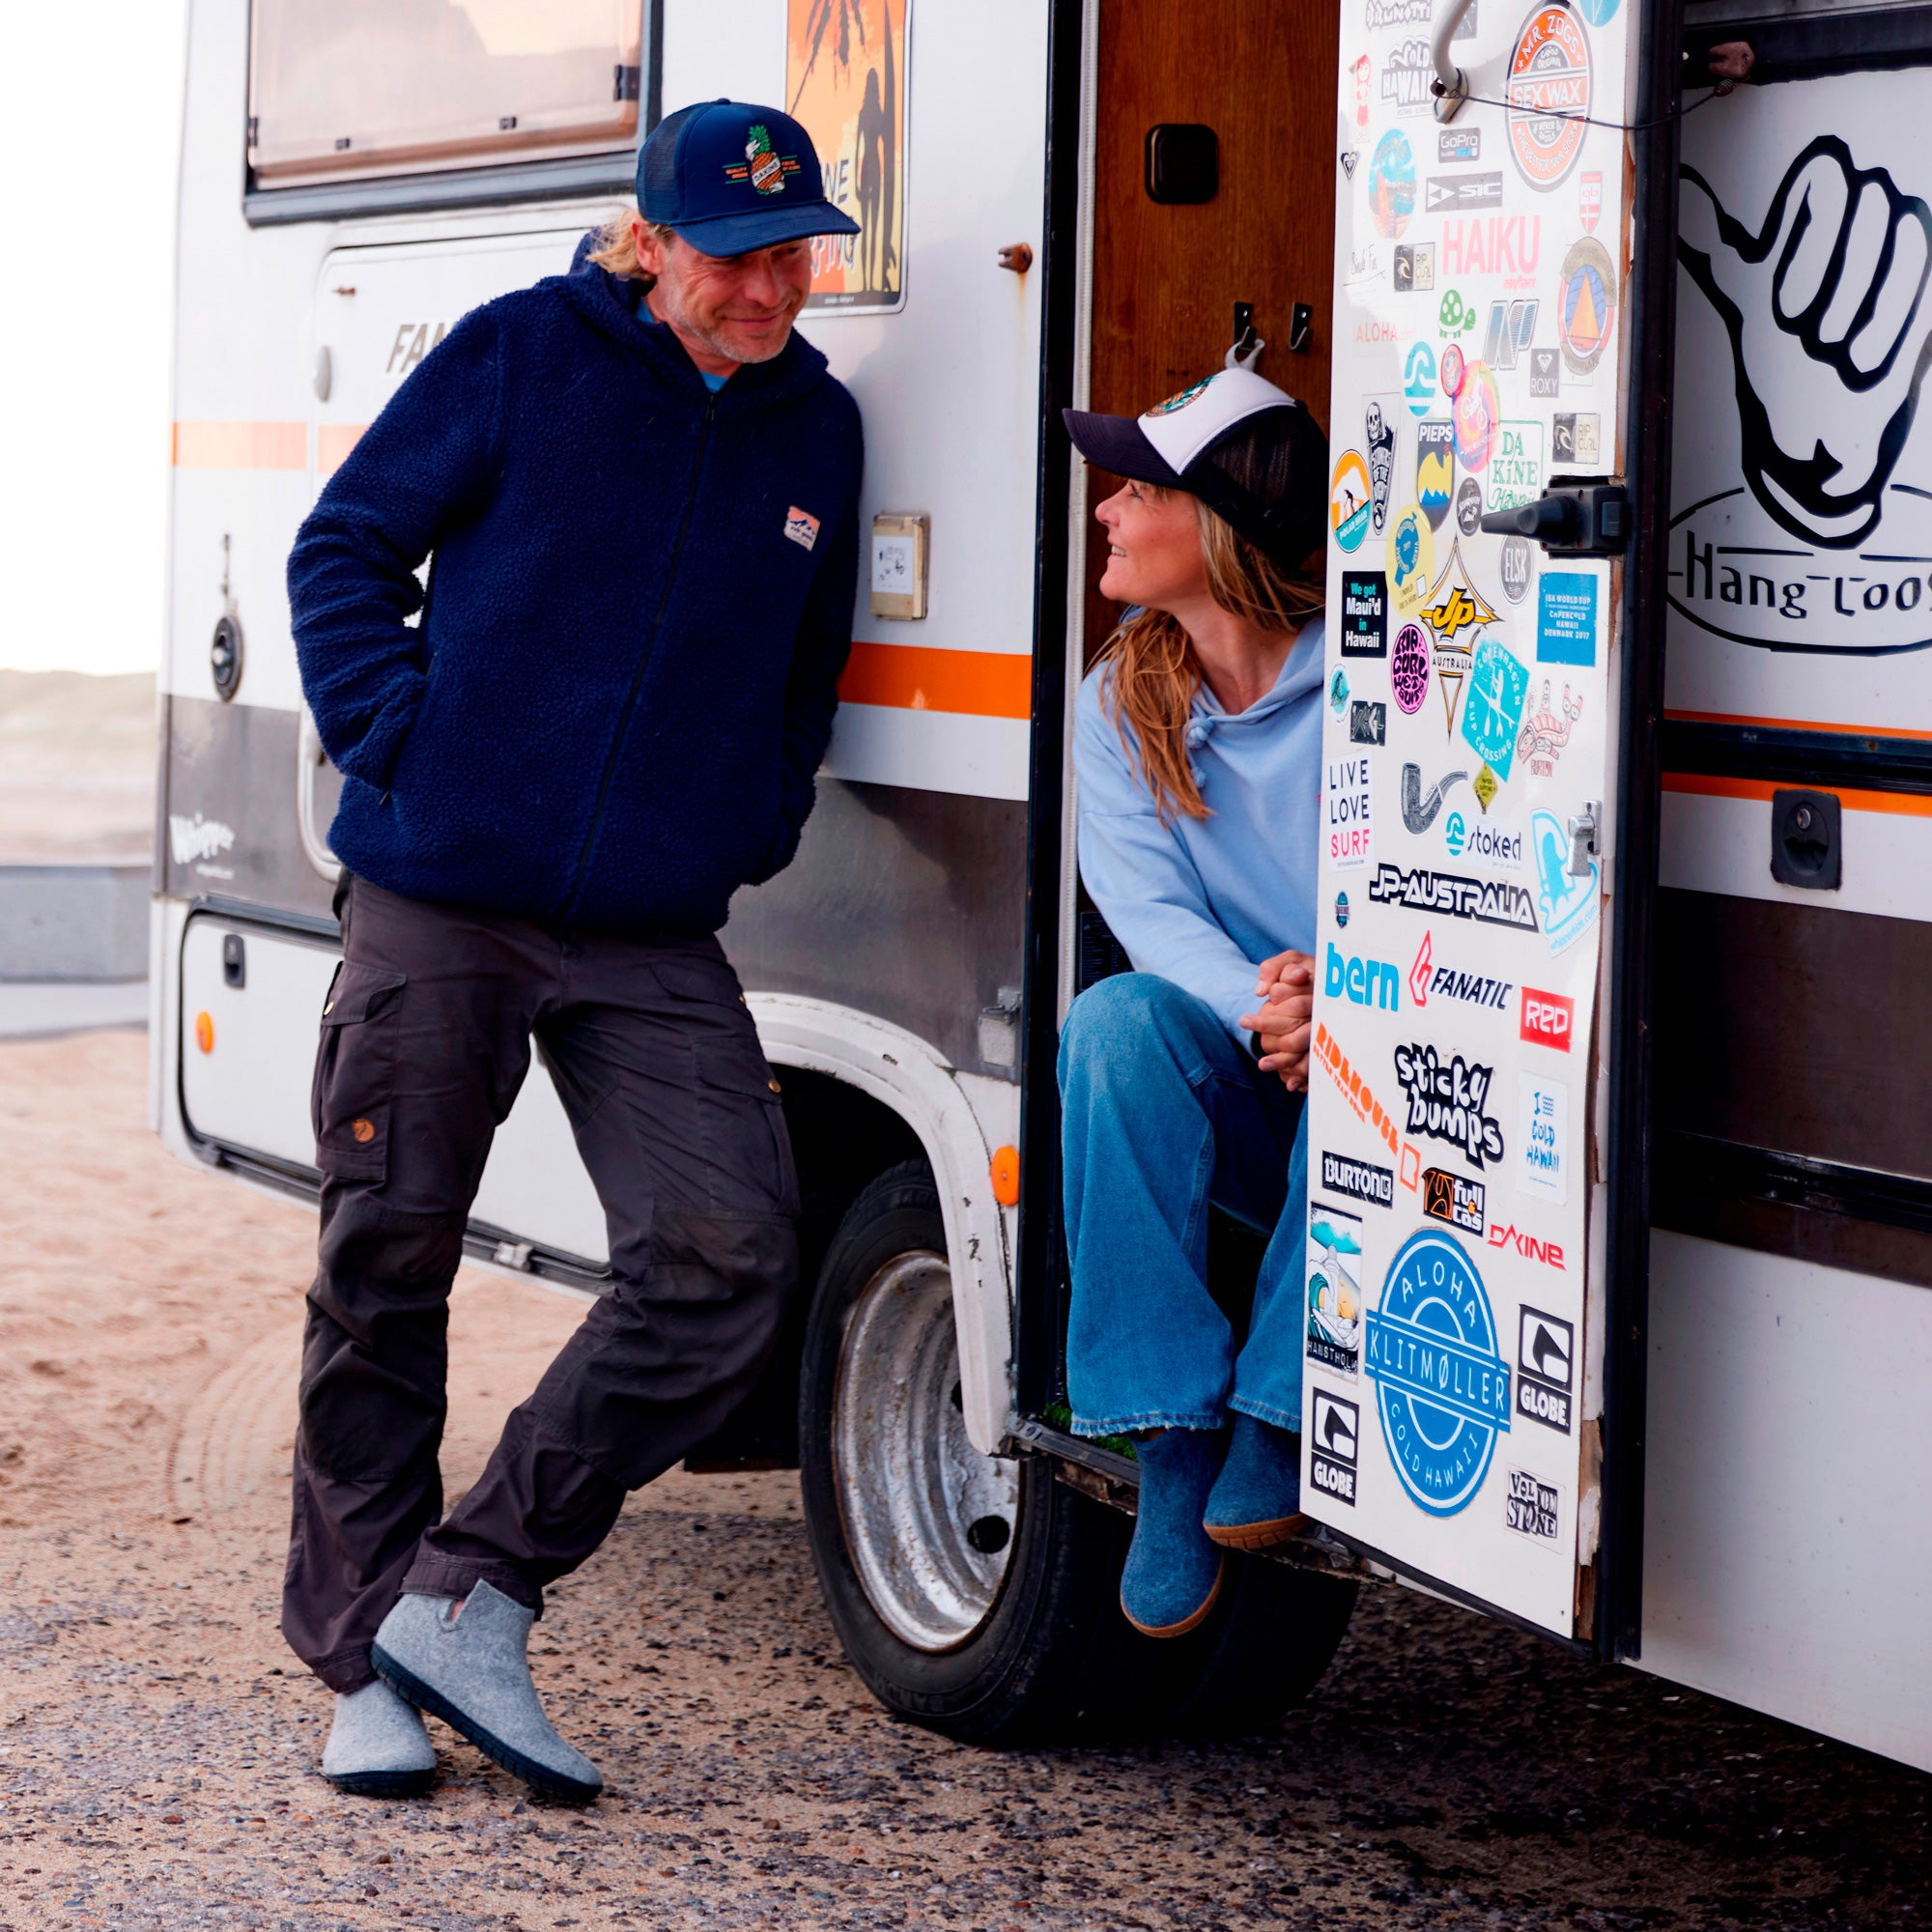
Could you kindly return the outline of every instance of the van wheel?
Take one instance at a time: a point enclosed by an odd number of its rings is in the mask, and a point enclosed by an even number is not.
[[[1044,1462],[982,1457],[965,1435],[950,1278],[937,1188],[923,1161],[893,1167],[864,1189],[842,1220],[820,1273],[807,1325],[800,1396],[801,1485],[812,1553],[829,1612],[844,1649],[873,1693],[892,1711],[969,1742],[991,1743],[1067,1732],[1099,1716],[1120,1677],[1115,1630],[1131,1636],[1114,1603],[1123,1545],[1119,1518],[1059,1483]]]
[[[1203,1628],[1175,1642],[1146,1638],[1125,1622],[1117,1599],[1131,1520],[1062,1484],[1047,1460],[985,1458],[967,1439],[961,1411],[951,1279],[937,1190],[924,1163],[895,1166],[863,1190],[843,1218],[819,1275],[807,1325],[800,1389],[801,1487],[810,1540],[828,1612],[853,1666],[888,1710],[970,1743],[990,1744],[1123,1732],[1253,1733],[1272,1723],[1321,1676],[1346,1630],[1355,1587],[1253,1557],[1235,1558],[1222,1601]]]
[[[1173,1699],[1166,1712],[1166,1727],[1175,1733],[1206,1737],[1249,1736],[1270,1729],[1294,1706],[1304,1701],[1326,1670],[1347,1631],[1357,1595],[1357,1583],[1254,1555],[1232,1557],[1220,1603],[1202,1628],[1178,1641]]]

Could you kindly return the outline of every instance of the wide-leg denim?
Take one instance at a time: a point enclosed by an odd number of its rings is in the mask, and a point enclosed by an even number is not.
[[[1300,1430],[1307,1185],[1306,1123],[1302,1098],[1258,1068],[1208,1006],[1168,980],[1135,972],[1103,980],[1075,999],[1064,1026],[1059,1053],[1066,1233],[1072,1274],[1066,1378],[1075,1432],[1091,1436],[1169,1427],[1218,1428],[1232,1407],[1287,1430]],[[1273,1237],[1264,1258],[1246,1340],[1236,1350],[1234,1329],[1206,1285],[1209,1204]]]

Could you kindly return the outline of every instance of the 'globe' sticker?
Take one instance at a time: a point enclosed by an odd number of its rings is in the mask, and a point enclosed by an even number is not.
[[[1383,1437],[1403,1488],[1423,1511],[1441,1518],[1459,1513],[1474,1498],[1490,1466],[1497,1435],[1511,1428],[1511,1372],[1500,1354],[1492,1311],[1479,1273],[1459,1241],[1445,1233],[1427,1231],[1412,1236],[1398,1252],[1385,1278],[1378,1308],[1368,1312],[1364,1370],[1375,1384]]]

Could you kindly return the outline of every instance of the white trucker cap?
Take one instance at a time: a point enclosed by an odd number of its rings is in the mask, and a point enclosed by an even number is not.
[[[1068,410],[1062,412],[1072,442],[1089,461],[1113,474],[1173,488],[1198,497],[1242,535],[1288,566],[1299,563],[1321,539],[1326,527],[1327,468],[1325,440],[1305,405],[1251,370],[1222,369],[1133,418]],[[1279,412],[1292,452],[1284,486],[1270,501],[1236,480],[1214,458],[1216,452],[1260,418]]]

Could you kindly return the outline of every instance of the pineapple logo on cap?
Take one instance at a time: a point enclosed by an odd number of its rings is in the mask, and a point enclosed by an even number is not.
[[[753,123],[747,130],[745,150],[746,161],[743,165],[726,164],[724,171],[727,178],[735,182],[748,181],[759,195],[774,195],[783,191],[785,175],[800,172],[800,163],[795,156],[781,156],[773,151],[767,124]]]

